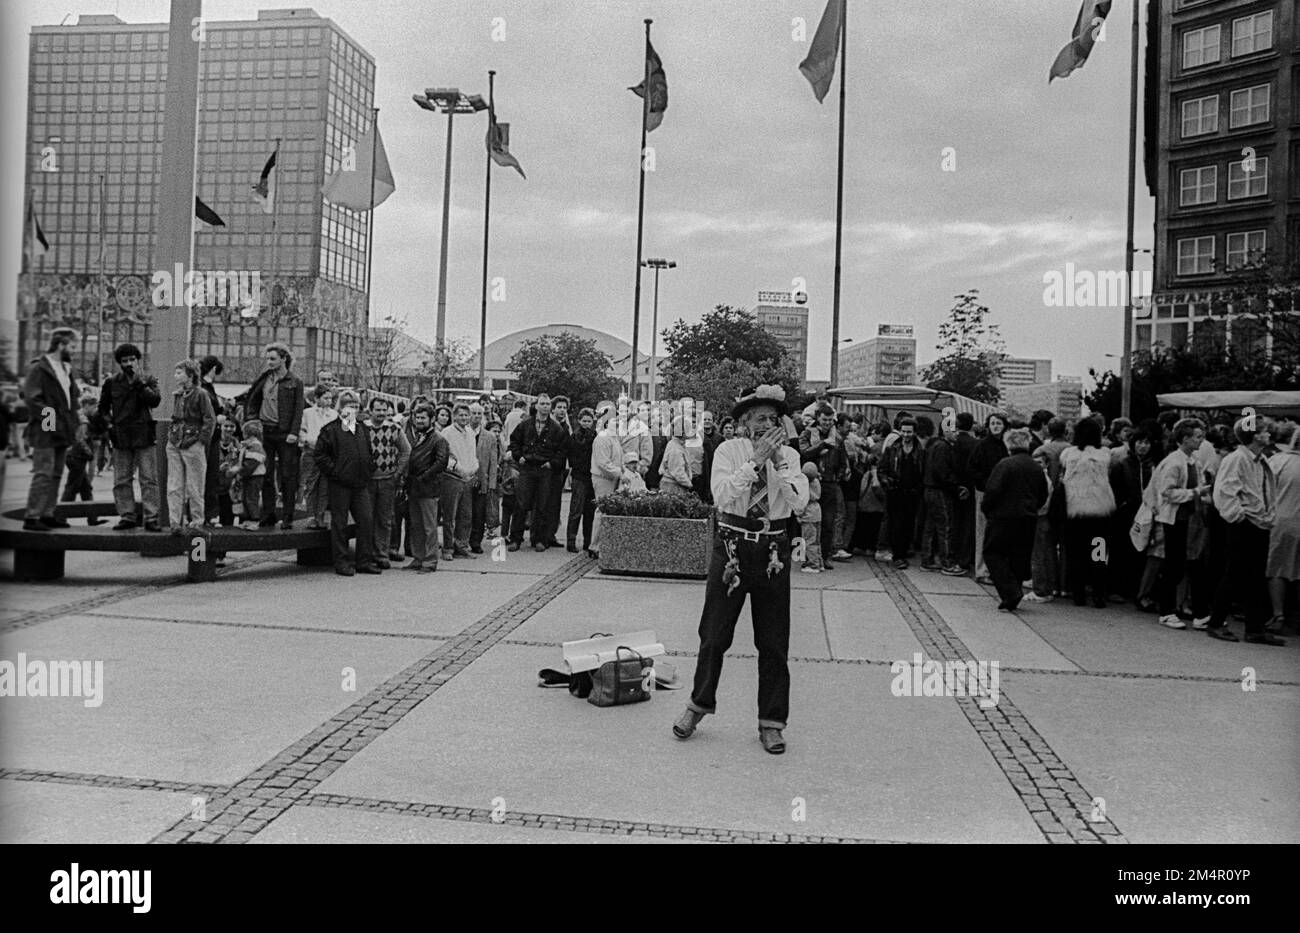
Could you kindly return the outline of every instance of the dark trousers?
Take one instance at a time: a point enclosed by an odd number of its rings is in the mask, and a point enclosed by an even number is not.
[[[855,522],[851,549],[866,551],[869,555],[884,543],[880,539],[880,530],[884,513],[879,511],[859,511]]]
[[[1226,564],[1214,597],[1210,623],[1211,628],[1223,628],[1235,599],[1239,599],[1244,605],[1246,613],[1246,634],[1263,634],[1265,625],[1272,615],[1265,574],[1268,552],[1270,533],[1244,520],[1227,523]]]
[[[740,567],[740,584],[729,596],[722,576],[729,557],[721,537],[715,538],[699,629],[700,645],[689,709],[709,714],[716,710],[716,695],[725,653],[731,646],[739,616],[748,594],[754,633],[754,643],[759,655],[758,724],[784,728],[788,719],[790,677],[787,662],[790,628],[790,596],[791,546],[788,534],[777,536],[761,536],[758,543],[741,540],[735,541]],[[766,572],[771,541],[776,541],[783,569],[769,577]]]
[[[890,489],[886,495],[890,545],[894,559],[906,559],[911,551],[920,499],[920,489]]]
[[[1031,562],[1038,518],[1031,516],[1014,519],[987,519],[983,553],[991,578],[1003,604],[1013,609],[1020,603],[1023,594],[1022,582],[1031,575]]]
[[[954,496],[946,491],[936,487],[929,487],[924,490],[925,516],[922,537],[921,557],[924,562],[946,567],[951,565],[953,559],[952,520],[952,504]]]
[[[329,486],[329,498],[331,513],[331,541],[335,568],[345,568],[351,565],[348,552],[348,516],[350,511],[356,522],[356,566],[375,565],[373,507],[370,487],[354,488],[331,482]]]
[[[501,534],[503,538],[510,539],[511,537],[513,515],[517,510],[517,503],[516,496],[512,493],[502,495],[501,502]]]
[[[1098,556],[1104,558],[1105,544],[1107,536],[1108,517],[1072,517],[1065,520],[1064,535],[1066,552],[1068,584],[1076,602],[1086,599],[1086,586],[1091,585],[1094,599],[1104,599],[1107,595],[1107,564],[1105,559],[1093,559],[1095,550]]]
[[[565,483],[570,471],[562,469],[553,475],[551,485],[551,491],[548,499],[546,512],[547,522],[545,527],[546,533],[543,540],[547,542],[557,541],[557,536],[560,525],[561,502]]]
[[[486,529],[486,518],[488,493],[479,489],[477,483],[471,490],[471,514],[469,538],[470,549],[481,548]]]
[[[67,472],[67,477],[61,501],[66,502],[75,501],[78,496],[84,501],[93,501],[93,489],[88,472],[89,462],[80,462],[74,463],[69,460],[66,464]]]
[[[391,538],[387,549],[392,553],[403,552],[407,557],[412,556],[412,531],[413,523],[411,503],[404,486],[397,489],[394,501],[394,515]],[[406,525],[406,543],[403,551],[403,525]]]
[[[218,520],[222,514],[219,501],[221,480],[220,459],[220,429],[214,432],[207,451],[207,467],[205,475],[204,504],[206,521],[214,522]]]
[[[282,520],[293,520],[299,482],[299,469],[300,449],[297,444],[289,444],[283,435],[276,433],[267,433],[263,443],[266,455],[266,475],[263,487],[263,521],[274,521],[276,517],[276,484],[273,479],[277,480],[283,508]]]
[[[953,545],[951,558],[954,563],[965,568],[974,567],[975,503],[974,490],[970,489],[966,499],[955,498],[952,503],[952,537]]]
[[[1161,523],[1160,528],[1164,538],[1164,557],[1160,565],[1155,587],[1155,597],[1160,615],[1176,614],[1179,607],[1177,595],[1178,588],[1184,576],[1190,571],[1189,579],[1193,616],[1200,619],[1210,613],[1210,605],[1216,580],[1208,575],[1208,560],[1188,561],[1187,553],[1188,523],[1184,521],[1169,525]]]
[[[521,544],[526,520],[531,528],[531,540],[534,545],[547,541],[547,511],[552,493],[553,474],[551,470],[525,465],[520,468],[516,483],[516,502],[512,519],[510,540],[514,543]]]
[[[571,496],[569,505],[566,534],[566,543],[576,546],[579,527],[581,525],[584,547],[590,547],[592,542],[592,530],[595,512],[595,498],[594,489],[589,473],[585,477],[575,474],[572,480]]]
[[[829,560],[843,542],[838,539],[844,524],[844,502],[842,488],[838,482],[828,481],[822,484],[822,495],[820,502],[822,516],[820,533],[821,553],[824,561]]]

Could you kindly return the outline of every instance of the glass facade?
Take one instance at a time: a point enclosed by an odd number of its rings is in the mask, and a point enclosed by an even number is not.
[[[269,11],[255,21],[205,23],[200,47],[196,194],[226,222],[224,227],[195,222],[195,269],[201,272],[235,272],[259,288],[229,300],[205,296],[193,307],[193,352],[221,357],[228,382],[251,379],[261,367],[262,347],[273,339],[287,343],[304,366],[356,377],[367,325],[366,262],[369,245],[368,214],[326,205],[320,193],[326,175],[370,126],[375,61],[330,21],[303,11]],[[36,28],[30,38],[27,185],[51,248],[20,281],[20,329],[26,353],[54,326],[72,325],[87,333],[87,351],[93,358],[98,315],[104,309],[103,353],[124,340],[147,345],[152,293],[168,38],[165,24],[125,24],[113,17],[82,17],[77,26]],[[251,190],[278,141],[275,211],[266,214]]]

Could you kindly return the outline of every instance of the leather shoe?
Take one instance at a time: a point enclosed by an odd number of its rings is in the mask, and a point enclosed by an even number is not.
[[[356,568],[357,573],[376,575],[382,574],[382,570],[379,566],[372,564],[368,564],[360,566]]]
[[[542,543],[538,543],[533,546],[535,552],[544,552],[548,547]]]
[[[673,733],[680,739],[687,739],[692,735],[705,715],[688,708],[682,714],[672,727]]]
[[[575,543],[568,543],[566,546],[566,551],[570,553],[578,553],[578,549]]]
[[[759,726],[759,733],[761,742],[765,751],[772,754],[783,754],[786,748],[781,729],[773,727]]]
[[[339,575],[350,577],[355,575],[356,571],[351,567],[335,567],[335,573]]]
[[[1244,639],[1247,643],[1256,644],[1261,644],[1275,646],[1285,646],[1285,640],[1265,632],[1256,634],[1247,634]]]
[[[521,544],[512,542],[507,547],[507,551],[511,552],[515,552],[520,550]]]
[[[1239,642],[1238,637],[1224,626],[1216,628],[1212,627],[1206,630],[1207,635],[1216,639],[1231,642]]]
[[[386,559],[376,559],[376,565],[382,570],[392,569],[392,563]]]
[[[386,557],[391,561],[397,563],[402,563],[411,555],[404,555],[398,551],[389,551]]]
[[[49,528],[60,529],[71,527],[69,522],[63,519],[52,516],[40,517],[39,521]]]
[[[113,527],[114,531],[134,530],[140,526],[134,520],[123,518],[118,521]]]
[[[28,531],[48,532],[52,529],[38,519],[33,518],[31,519],[26,519],[23,524],[23,530]]]
[[[470,550],[471,554],[476,555],[481,555],[485,552],[481,546],[471,546]]]

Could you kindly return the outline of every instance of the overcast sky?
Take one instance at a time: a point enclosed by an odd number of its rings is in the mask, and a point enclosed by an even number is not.
[[[823,9],[823,0],[314,0],[313,9],[336,22],[376,58],[380,123],[398,190],[376,213],[372,317],[405,316],[415,337],[433,340],[446,120],[415,108],[410,94],[436,84],[486,94],[487,68],[496,68],[498,118],[511,123],[511,146],[529,177],[494,168],[490,275],[505,279],[506,301],[489,305],[488,340],[531,326],[566,321],[632,337],[640,101],[625,88],[641,79],[644,17],[654,18],[652,38],[667,73],[670,105],[662,126],[650,135],[658,163],[646,183],[645,255],[675,259],[679,267],[661,277],[660,329],[679,317],[693,321],[718,302],[752,307],[759,289],[788,289],[796,276],[807,280],[811,313],[809,378],[828,376],[833,275],[837,82],[821,106],[798,70]],[[914,323],[922,362],[933,358],[937,328],[958,292],[978,287],[1013,356],[1053,357],[1057,376],[1113,365],[1122,345],[1121,308],[1047,308],[1043,304],[1044,274],[1054,269],[1123,270],[1130,2],[1115,3],[1107,34],[1083,69],[1048,87],[1047,70],[1072,29],[1079,0],[906,0],[849,0],[842,336],[862,340],[881,323]],[[31,26],[57,24],[68,14],[114,12],[129,23],[166,20],[164,0],[107,0],[62,6],[58,0],[5,0],[0,10],[4,134],[0,146],[0,308],[11,318],[20,252],[28,34]],[[448,333],[478,342],[486,117],[458,118],[453,164]],[[276,3],[208,0],[205,19],[250,19]],[[1137,244],[1150,247],[1153,204],[1139,186]],[[643,292],[642,348],[649,349],[650,276]],[[944,147],[955,148],[956,172],[942,171]],[[806,20],[807,41],[793,39],[795,17]],[[504,21],[504,42],[492,38],[497,17]]]

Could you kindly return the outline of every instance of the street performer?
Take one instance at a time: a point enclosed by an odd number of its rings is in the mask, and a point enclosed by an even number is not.
[[[735,423],[746,430],[716,447],[711,474],[711,489],[717,512],[717,528],[699,629],[700,645],[691,701],[672,729],[679,739],[689,738],[705,715],[715,712],[717,689],[725,653],[732,644],[736,624],[748,594],[759,662],[758,714],[759,736],[765,751],[780,755],[786,750],[782,733],[788,718],[790,676],[787,664],[790,624],[791,539],[787,529],[789,516],[808,504],[808,480],[801,470],[799,452],[786,444],[788,434],[782,419],[788,415],[783,388],[764,384],[739,400],[731,412]]]

